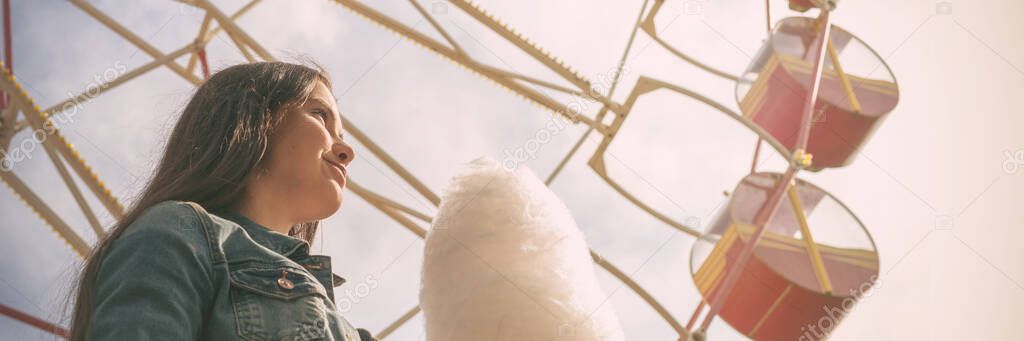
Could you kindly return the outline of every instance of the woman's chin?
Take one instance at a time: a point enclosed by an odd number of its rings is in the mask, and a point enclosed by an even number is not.
[[[343,202],[343,196],[342,191],[337,191],[329,200],[325,200],[325,205],[330,208],[332,214],[340,209]]]
[[[315,197],[315,203],[316,211],[321,214],[319,215],[328,216],[332,215],[340,209],[343,201],[343,190],[341,185],[332,180],[331,184],[320,188]]]
[[[324,220],[332,216],[340,210],[342,201],[340,196],[335,199],[331,199],[323,200],[319,201],[317,205],[314,210],[315,213],[312,214],[312,220]]]

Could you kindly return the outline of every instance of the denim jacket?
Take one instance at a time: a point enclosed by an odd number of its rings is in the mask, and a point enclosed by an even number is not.
[[[309,244],[302,240],[274,232],[233,211],[209,212],[195,202],[168,200],[146,209],[110,246],[97,274],[94,301],[94,314],[89,330],[89,340],[304,340],[375,341],[368,331],[354,327],[337,311],[334,301],[334,287],[342,285],[345,280],[331,272],[330,256],[309,255]]]

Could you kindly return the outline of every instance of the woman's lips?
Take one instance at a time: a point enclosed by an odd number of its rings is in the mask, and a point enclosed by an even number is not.
[[[332,166],[338,169],[347,180],[347,167],[343,164],[329,160],[324,160]]]

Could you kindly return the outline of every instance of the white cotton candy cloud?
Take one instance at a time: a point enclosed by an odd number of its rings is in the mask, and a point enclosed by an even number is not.
[[[427,234],[420,297],[428,341],[526,340],[625,340],[618,320],[598,283],[585,239],[564,203],[527,168],[522,167],[515,171],[506,171],[493,159],[483,157],[472,161],[449,182],[431,229]]]

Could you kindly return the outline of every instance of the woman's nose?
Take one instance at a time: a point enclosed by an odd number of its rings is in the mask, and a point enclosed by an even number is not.
[[[355,153],[353,148],[349,145],[343,141],[335,143],[332,147],[332,152],[343,164],[347,166],[353,161],[355,157]]]

